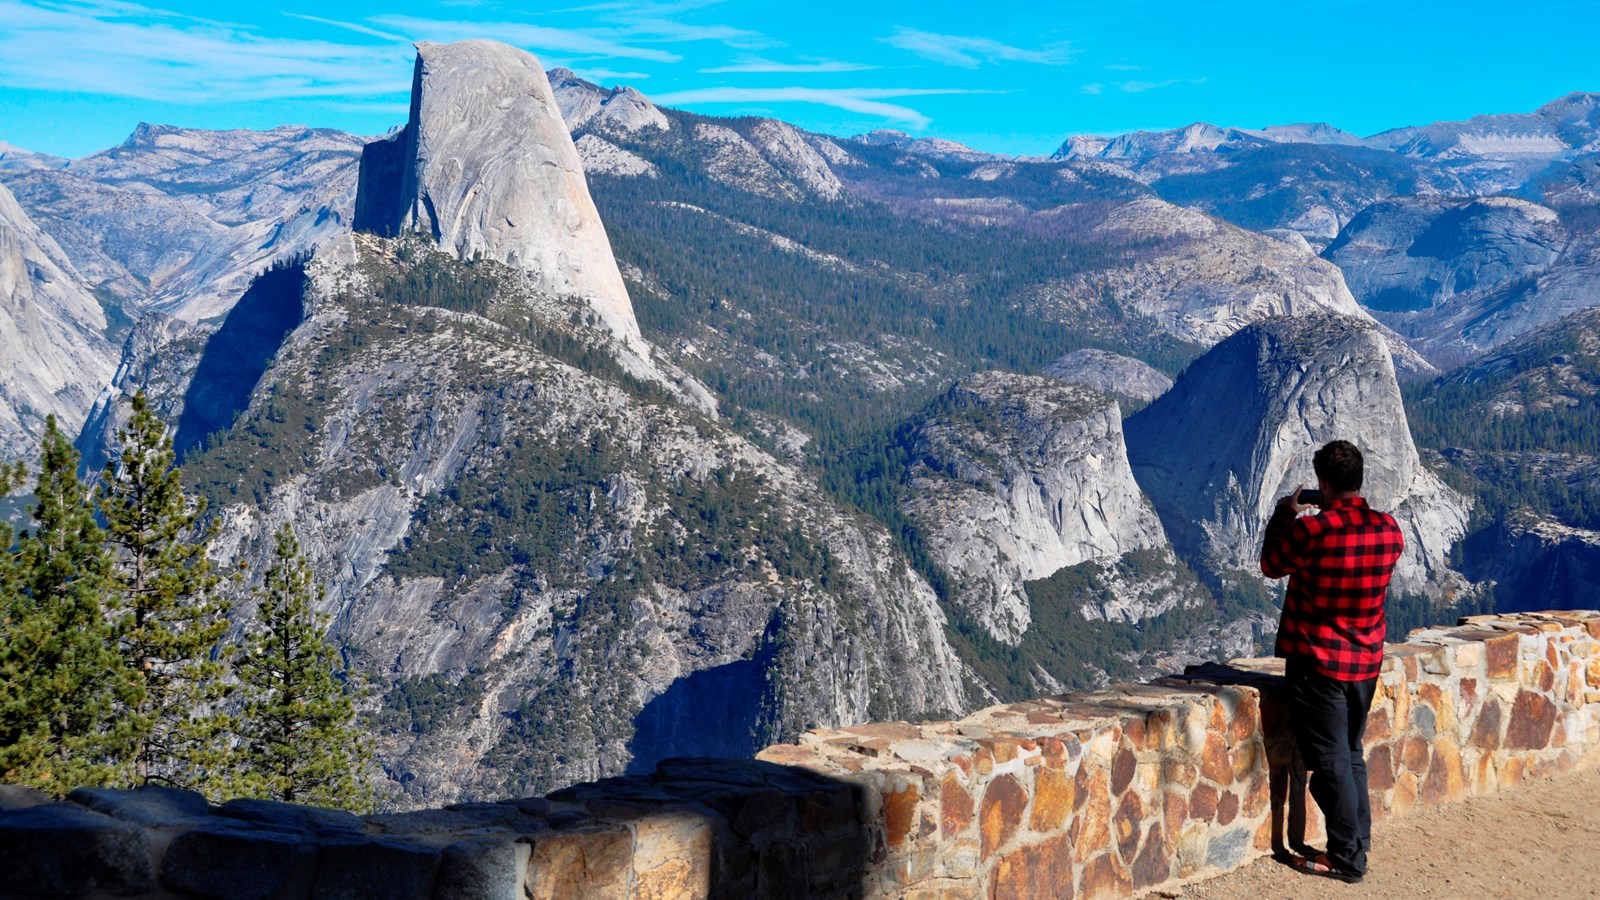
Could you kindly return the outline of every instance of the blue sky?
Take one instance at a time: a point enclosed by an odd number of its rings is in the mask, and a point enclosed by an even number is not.
[[[241,6],[169,0],[144,5],[116,0],[0,0],[0,142],[77,157],[119,143],[139,121],[208,128],[311,124],[375,135],[404,120],[413,41],[489,37],[528,48],[548,67],[563,64],[604,85],[630,84],[663,103],[715,115],[768,114],[817,131],[847,135],[885,126],[1007,153],[1048,154],[1068,135],[1176,127],[1197,120],[1247,127],[1320,120],[1359,134],[1486,112],[1523,112],[1574,90],[1600,91],[1595,35],[1600,33],[1600,3],[1561,0],[1512,4],[1439,0],[1221,0],[1217,2],[971,3],[770,2],[766,0],[532,3],[467,0],[302,1]]]

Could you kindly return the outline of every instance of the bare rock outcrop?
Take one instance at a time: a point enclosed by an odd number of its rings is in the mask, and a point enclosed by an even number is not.
[[[0,459],[10,460],[35,456],[47,416],[55,415],[63,432],[74,435],[101,389],[109,382],[115,365],[114,351],[105,338],[106,318],[96,299],[84,285],[57,243],[36,226],[5,187],[0,185]]]
[[[954,602],[996,637],[1015,644],[1028,628],[1032,617],[1024,583],[1084,562],[1110,560],[1134,551],[1167,545],[1159,520],[1132,476],[1123,442],[1121,416],[1116,402],[1101,393],[1046,378],[988,371],[959,381],[915,428],[909,496],[902,506],[935,557],[956,581]],[[1136,620],[1152,610],[1129,609],[1126,617]]]
[[[1226,583],[1259,574],[1257,562],[1264,527],[1277,499],[1301,484],[1315,485],[1310,455],[1326,441],[1346,438],[1361,448],[1366,458],[1365,496],[1375,508],[1392,513],[1405,533],[1406,551],[1396,569],[1392,591],[1423,593],[1436,600],[1465,586],[1448,564],[1449,549],[1466,531],[1469,503],[1421,464],[1414,445],[1385,340],[1370,323],[1332,316],[1305,316],[1260,322],[1223,341],[1189,367],[1169,392],[1127,421],[1127,442],[1134,473],[1160,513],[1162,521],[1178,550]]]
[[[461,259],[488,258],[525,271],[536,291],[582,297],[617,338],[640,354],[645,352],[630,300],[584,178],[582,164],[543,69],[531,54],[495,41],[471,40],[448,44],[418,43],[409,123],[393,137],[367,145],[363,152],[355,227],[384,235],[424,231]]]
[[[1051,363],[1043,370],[1044,374],[1062,381],[1080,385],[1105,393],[1126,398],[1143,403],[1151,401],[1171,388],[1173,380],[1143,361],[1102,350],[1084,349],[1064,355]]]

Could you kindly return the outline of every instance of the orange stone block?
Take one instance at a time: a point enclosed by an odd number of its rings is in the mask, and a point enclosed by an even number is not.
[[[1270,799],[1270,781],[1265,773],[1260,773],[1251,781],[1245,795],[1244,806],[1244,812],[1246,816],[1254,817],[1267,810]]]
[[[1136,890],[1152,887],[1165,881],[1171,876],[1171,865],[1160,824],[1156,823],[1150,826],[1144,839],[1143,848],[1130,867],[1133,885]]]
[[[1429,743],[1420,737],[1413,736],[1405,739],[1401,745],[1400,762],[1403,770],[1413,773],[1419,777],[1426,773],[1430,758]]]
[[[1510,633],[1503,636],[1489,639],[1484,642],[1486,658],[1486,673],[1490,679],[1502,679],[1514,677],[1516,673],[1520,644],[1519,636],[1515,633]]]
[[[1554,704],[1543,695],[1525,690],[1518,693],[1515,699],[1505,737],[1505,747],[1512,749],[1541,749],[1549,745],[1557,716],[1557,710]]]
[[[1233,781],[1242,781],[1247,780],[1257,764],[1259,744],[1254,739],[1235,746],[1230,755]]]
[[[1067,836],[1063,835],[1018,850],[999,859],[994,867],[990,883],[989,897],[993,900],[1011,900],[1015,898],[1060,898],[1070,900],[1074,897],[1072,847]]]
[[[1239,810],[1239,800],[1236,794],[1230,791],[1222,794],[1218,803],[1217,809],[1216,820],[1219,825],[1229,825],[1236,817]]]
[[[1076,790],[1074,782],[1058,770],[1043,767],[1037,774],[1034,785],[1034,798],[1029,827],[1036,832],[1050,832],[1061,828],[1072,811],[1075,801]]]
[[[1131,793],[1123,796],[1113,817],[1112,824],[1113,838],[1124,861],[1131,864],[1137,853],[1143,817],[1143,805],[1138,795]]]
[[[1125,747],[1117,752],[1113,758],[1111,772],[1111,792],[1113,796],[1121,795],[1131,783],[1137,768],[1137,760],[1133,752]]]
[[[1464,793],[1465,782],[1459,749],[1453,740],[1441,739],[1434,743],[1431,765],[1421,787],[1421,801],[1426,806],[1432,807],[1458,798]]]
[[[1080,897],[1084,900],[1099,900],[1099,898],[1116,898],[1129,896],[1132,892],[1131,872],[1112,853],[1106,852],[1089,861],[1083,868]]]
[[[1234,777],[1226,743],[1222,734],[1214,732],[1207,735],[1201,755],[1201,773],[1204,777],[1213,781],[1222,786],[1230,785]]]
[[[973,821],[973,795],[966,793],[965,787],[954,772],[949,772],[939,784],[939,823],[942,833],[947,838],[954,838],[955,834],[961,834]]]
[[[1375,742],[1384,740],[1392,736],[1393,730],[1390,718],[1390,713],[1388,707],[1379,707],[1375,703],[1368,718],[1364,732],[1364,740],[1369,745]]]
[[[1511,756],[1506,759],[1500,768],[1499,779],[1501,787],[1511,787],[1521,784],[1525,778],[1526,770],[1526,760],[1519,756]]]
[[[1199,770],[1197,766],[1177,758],[1167,757],[1162,760],[1162,776],[1168,783],[1185,787],[1192,787],[1198,782]]]
[[[1106,777],[1103,772],[1097,772],[1094,776],[1087,778],[1087,791],[1080,785],[1079,796],[1085,798],[1080,816],[1081,828],[1075,842],[1075,852],[1079,862],[1085,862],[1092,856],[1108,851],[1111,847],[1111,826],[1112,804]]]
[[[1175,792],[1167,792],[1163,799],[1163,822],[1166,834],[1173,835],[1181,834],[1183,826],[1188,817],[1188,803],[1183,796]]]
[[[1261,731],[1260,709],[1258,696],[1255,691],[1242,692],[1235,709],[1229,732],[1229,742],[1235,744],[1241,744],[1250,740]]]
[[[1189,798],[1188,805],[1189,818],[1208,822],[1213,821],[1216,814],[1219,797],[1218,791],[1210,785],[1203,784],[1193,790]]]
[[[891,849],[898,849],[906,843],[917,820],[917,811],[921,793],[915,785],[908,785],[900,790],[882,793],[882,820],[888,845]]]
[[[987,859],[1007,844],[1019,826],[1028,801],[1027,795],[1015,777],[1003,774],[990,783],[983,796],[979,817],[980,822],[981,858]]]

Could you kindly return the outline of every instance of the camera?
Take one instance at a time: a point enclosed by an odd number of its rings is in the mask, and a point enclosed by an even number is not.
[[[1301,489],[1298,493],[1296,502],[1302,505],[1311,505],[1319,507],[1323,507],[1323,497],[1320,489]]]

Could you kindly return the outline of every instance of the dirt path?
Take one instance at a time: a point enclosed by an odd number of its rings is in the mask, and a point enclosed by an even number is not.
[[[1600,766],[1583,771],[1379,823],[1375,828],[1367,878],[1357,886],[1301,874],[1268,858],[1220,878],[1151,896],[1174,898],[1341,898],[1539,898],[1600,897]]]

